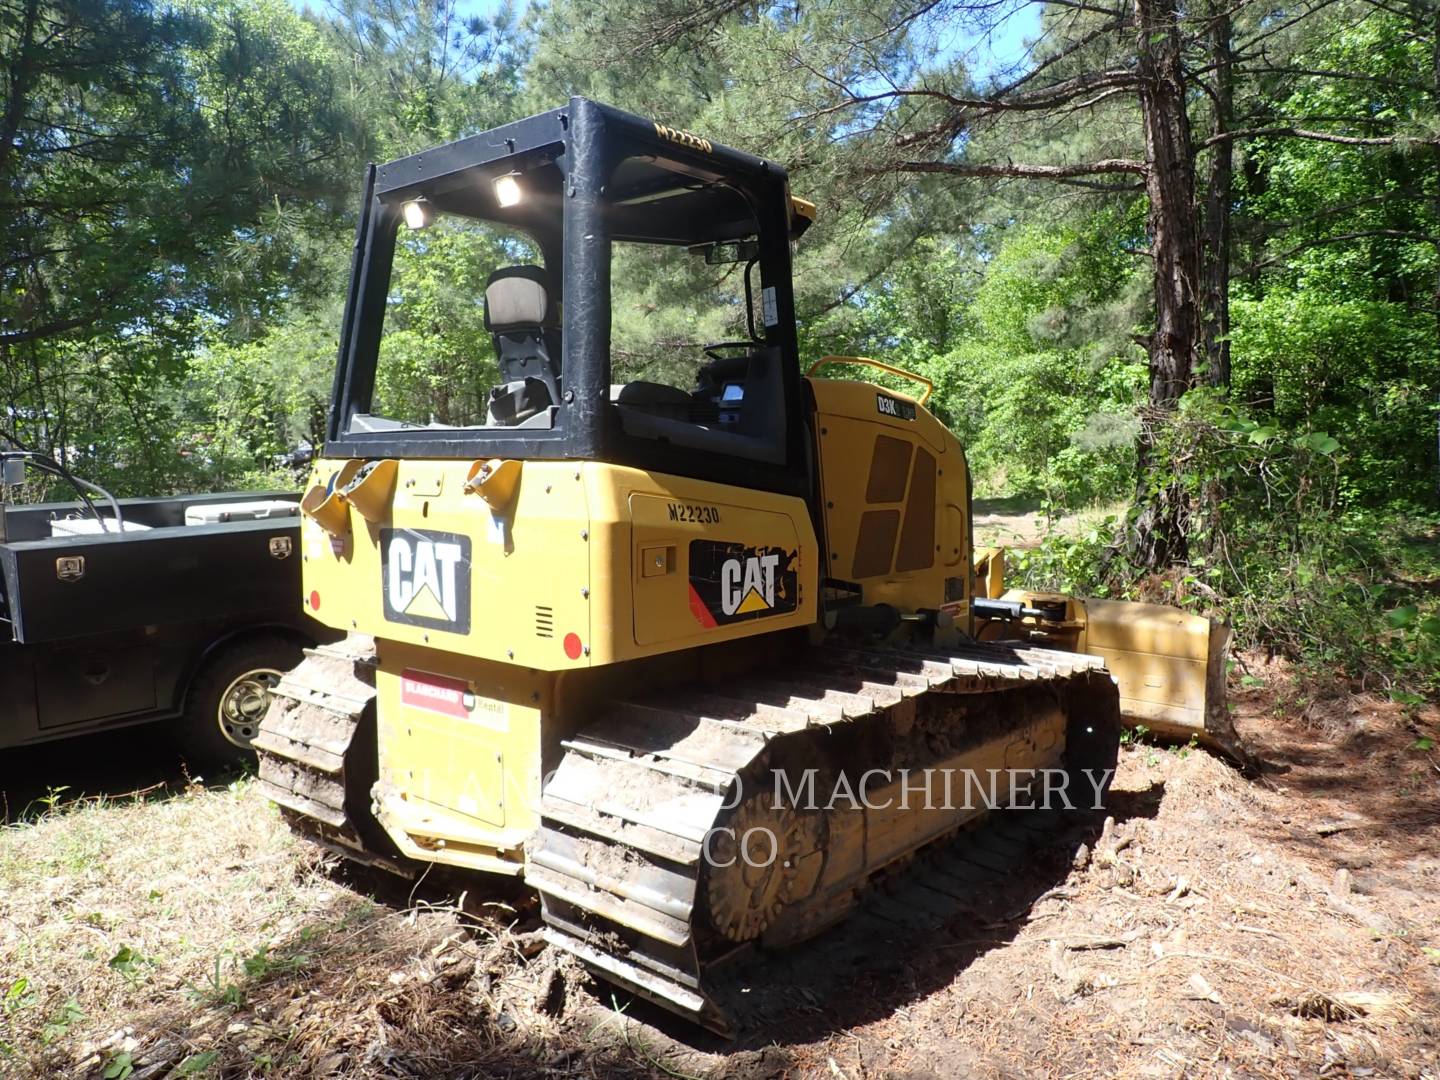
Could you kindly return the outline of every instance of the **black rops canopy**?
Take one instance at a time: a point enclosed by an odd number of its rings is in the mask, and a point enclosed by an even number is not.
[[[610,373],[610,243],[628,241],[687,246],[759,236],[759,287],[765,291],[765,346],[779,354],[785,370],[786,413],[798,416],[801,400],[791,283],[790,242],[809,222],[791,203],[785,169],[761,158],[582,98],[574,98],[565,106],[370,169],[347,304],[327,449],[330,456],[567,458],[624,461],[640,451],[626,443],[608,406]],[[383,431],[355,420],[369,414],[396,237],[405,203],[422,197],[436,209],[513,226],[535,238],[562,301],[564,401],[551,428],[396,426]],[[804,484],[804,444],[799,424],[788,437],[787,463],[772,478],[754,475],[755,485],[789,490]],[[500,207],[494,181],[512,173],[523,194],[515,206]],[[667,463],[697,476],[713,471],[701,455],[687,463],[677,448],[670,448]]]

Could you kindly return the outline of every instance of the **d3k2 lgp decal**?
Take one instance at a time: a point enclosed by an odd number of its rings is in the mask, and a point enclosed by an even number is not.
[[[798,605],[797,552],[775,547],[751,547],[741,544],[694,539],[689,546],[689,586],[691,611],[702,626],[709,628],[795,611]]]
[[[382,582],[385,618],[389,621],[464,634],[470,630],[470,576],[471,554],[470,538],[463,534],[413,529],[380,529],[380,537],[383,572]]]

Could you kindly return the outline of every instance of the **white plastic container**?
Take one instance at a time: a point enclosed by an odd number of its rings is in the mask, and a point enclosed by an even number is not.
[[[283,500],[255,500],[249,501],[200,505],[187,507],[185,513],[185,525],[207,525],[238,521],[245,521],[295,517],[299,515],[299,502]]]
[[[150,526],[134,522],[126,521],[122,530],[117,530],[115,520],[107,516],[102,530],[101,525],[93,517],[54,519],[50,522],[52,537],[71,537],[99,535],[103,533],[112,534],[121,531],[128,533],[150,531]]]

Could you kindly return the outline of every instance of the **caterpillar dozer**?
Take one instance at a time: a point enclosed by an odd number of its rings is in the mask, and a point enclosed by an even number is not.
[[[1116,760],[1123,700],[1194,726],[1207,710],[1220,631],[1171,609],[1116,607],[1062,597],[1002,593],[992,567],[973,567],[969,476],[963,449],[916,393],[820,374],[824,365],[895,370],[862,358],[824,358],[802,375],[792,293],[791,248],[816,215],[776,163],[578,97],[561,108],[367,170],[325,449],[302,504],[303,607],[346,639],[316,649],[280,682],[256,740],[261,786],[299,830],[355,859],[393,868],[438,863],[479,874],[521,877],[539,893],[548,940],[609,980],[718,1031],[731,1024],[715,975],[736,961],[803,940],[846,916],[873,881],[1004,801],[961,796],[964,783],[1021,776],[1016,791],[1091,807],[1103,796]],[[695,296],[716,300],[735,340],[692,345]],[[450,283],[444,317],[408,275],[423,260],[440,260]],[[485,355],[416,356],[483,320]],[[653,334],[648,352],[626,336],[652,316],[679,331]]]

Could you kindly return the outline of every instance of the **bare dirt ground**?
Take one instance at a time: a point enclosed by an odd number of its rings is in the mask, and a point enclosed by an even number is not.
[[[969,907],[936,916],[922,932],[899,917],[888,934],[872,912],[862,941],[839,930],[810,946],[809,960],[784,958],[756,991],[765,1018],[756,1032],[730,1045],[611,992],[545,949],[535,933],[535,908],[522,891],[500,896],[481,883],[422,881],[418,887],[348,877],[293,837],[247,781],[133,800],[93,800],[40,813],[0,833],[0,1073],[17,1077],[630,1077],[1047,1077],[1440,1077],[1440,755],[1427,747],[1440,718],[1361,695],[1312,702],[1269,687],[1235,692],[1238,725],[1266,767],[1249,778],[1204,751],[1133,743],[1124,749],[1107,832],[1083,822]],[[1251,664],[1274,687],[1280,673]]]
[[[974,500],[973,511],[974,542],[977,548],[993,547],[1026,548],[1036,547],[1050,534],[1074,535],[1109,516],[1121,516],[1126,508],[1122,502],[1063,514],[1049,521],[1037,500],[1013,497]]]

